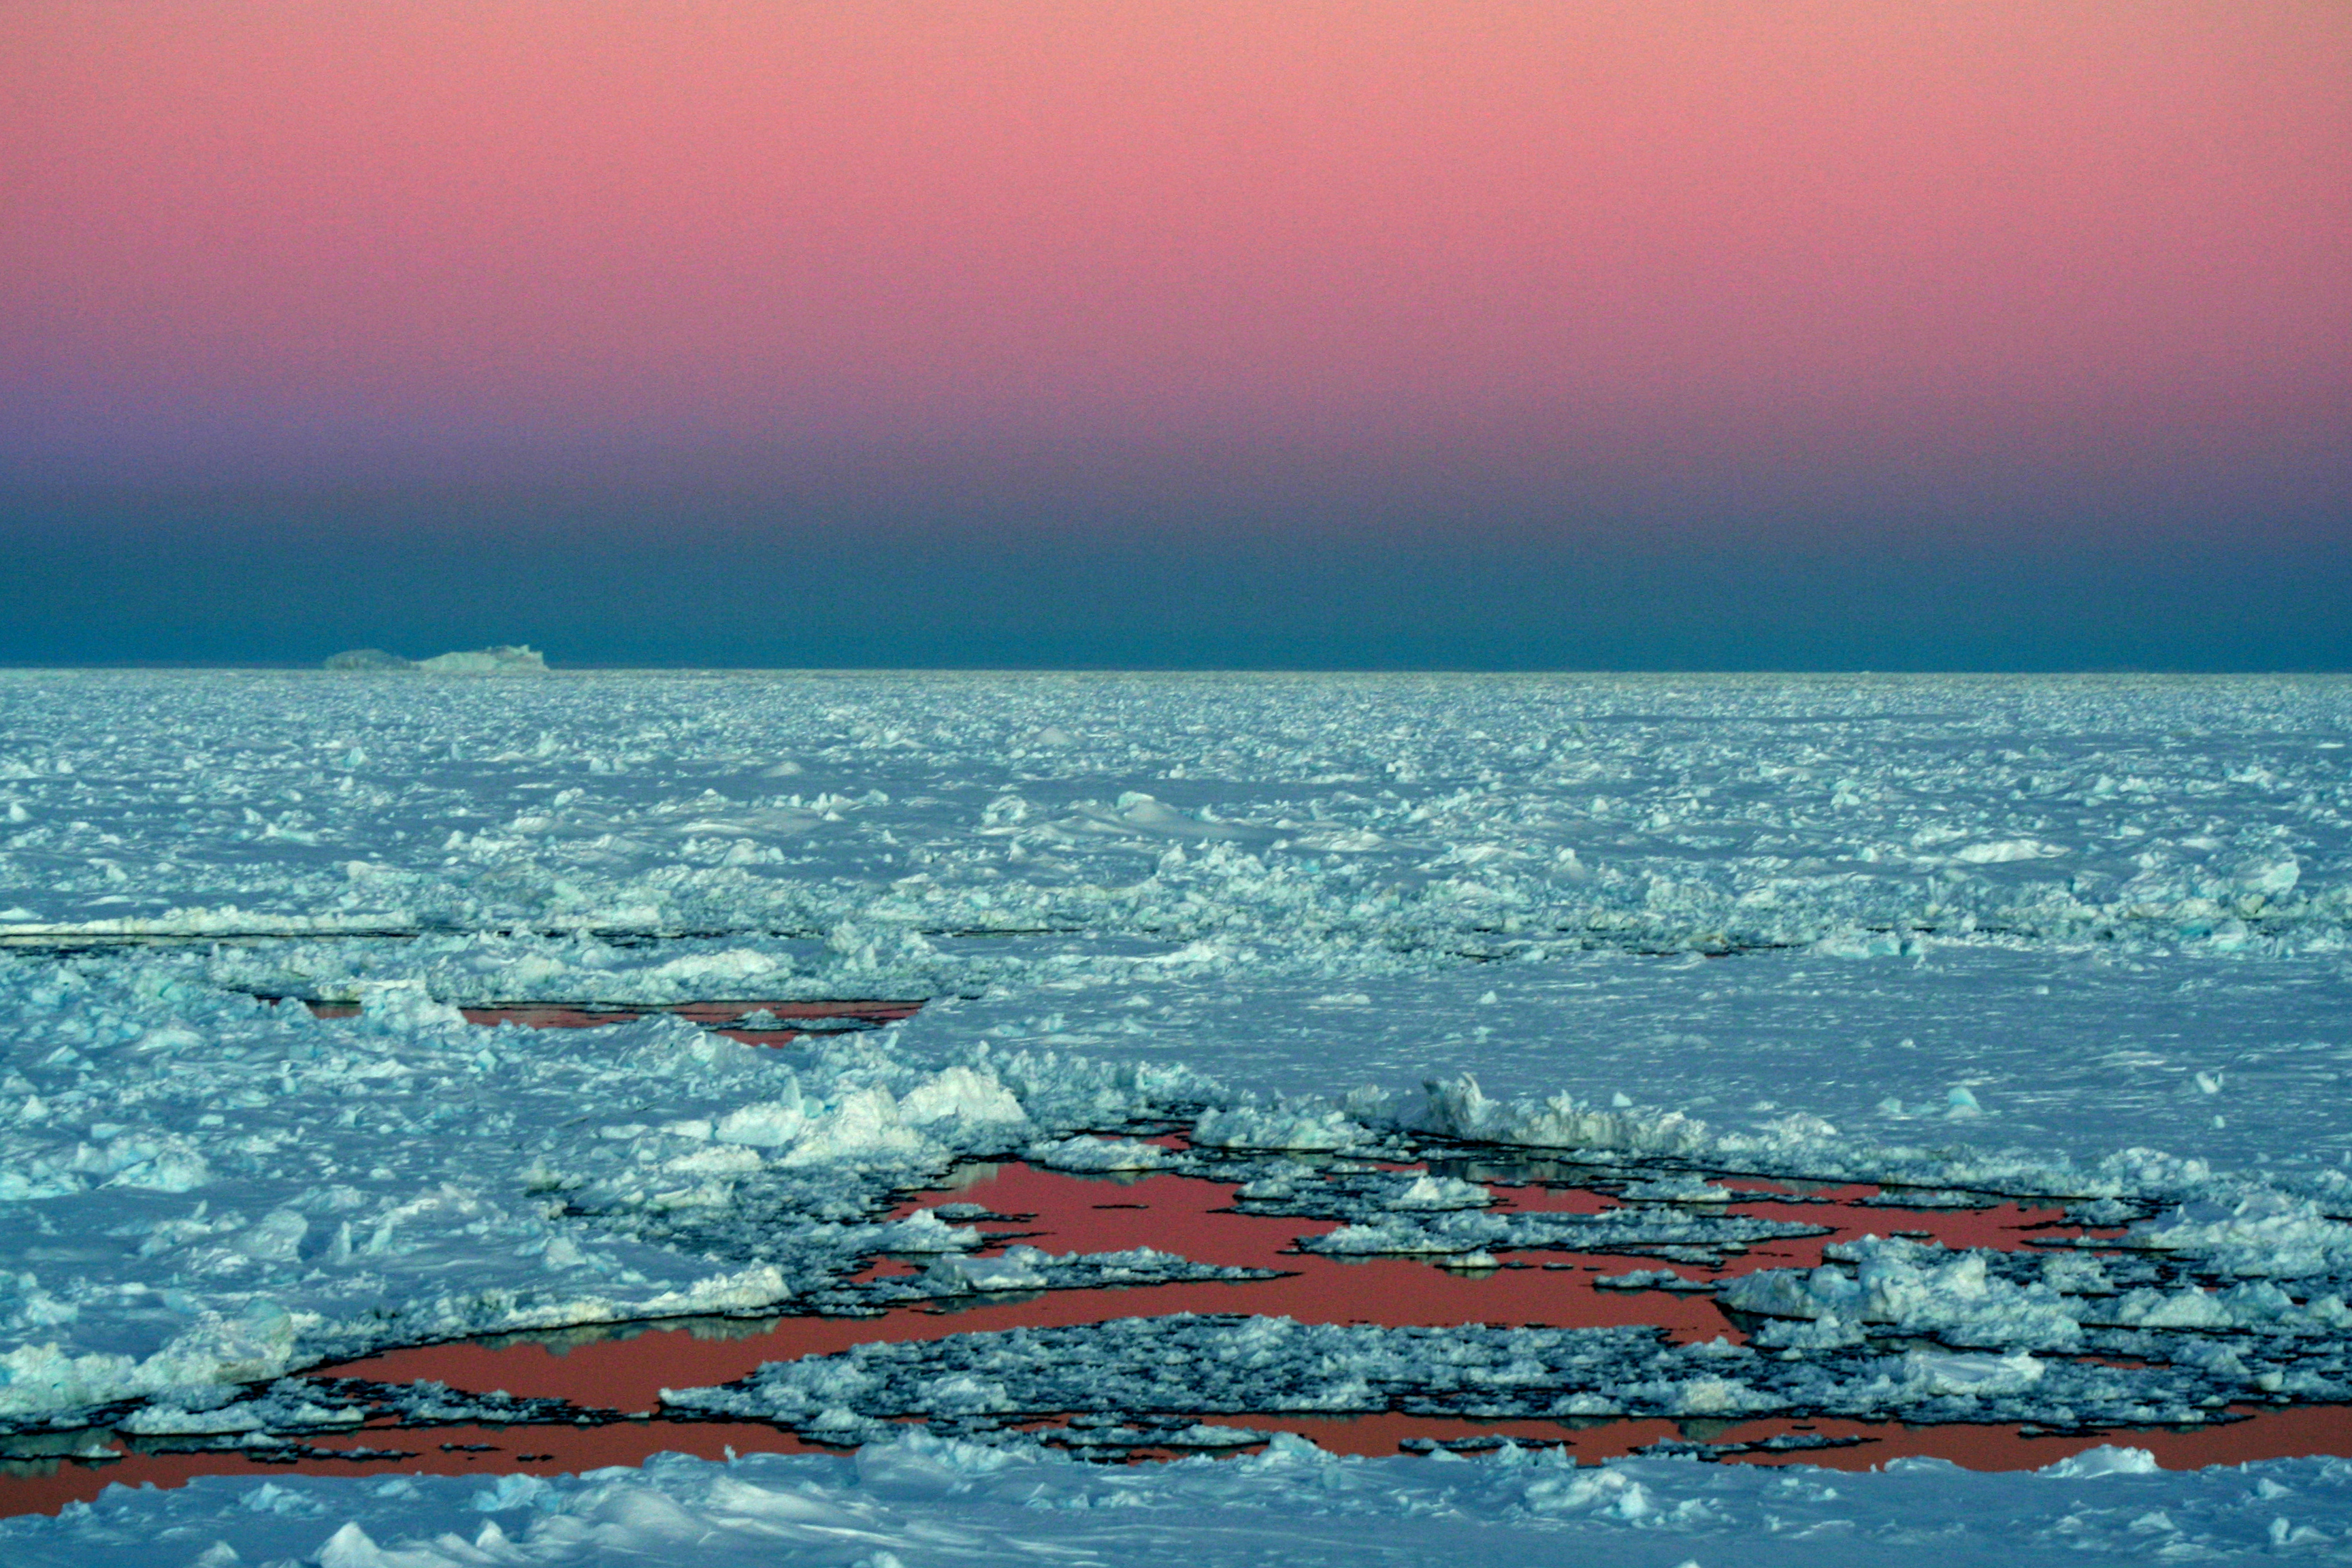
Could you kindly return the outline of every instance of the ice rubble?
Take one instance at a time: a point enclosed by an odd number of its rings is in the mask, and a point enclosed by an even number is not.
[[[2014,1352],[1768,1352],[1725,1341],[1674,1345],[1650,1328],[1398,1328],[1181,1314],[1060,1328],[1028,1328],[887,1344],[768,1364],[745,1381],[710,1389],[662,1389],[667,1406],[699,1415],[778,1422],[808,1434],[883,1434],[890,1418],[917,1415],[973,1430],[1056,1413],[1406,1413],[1521,1421],[1608,1415],[1688,1417],[1837,1415],[1927,1420],[2036,1420],[2062,1408],[2076,1422],[2129,1425],[2203,1421],[2210,1394],[2244,1395],[2244,1381],[2184,1367],[2147,1373]]]
[[[1432,1080],[1428,1086],[1426,1111],[1419,1123],[1429,1131],[1468,1141],[1559,1149],[1601,1149],[1638,1153],[1686,1154],[1708,1148],[1706,1127],[1675,1110],[1649,1116],[1580,1106],[1570,1096],[1555,1096],[1539,1105],[1527,1102],[1501,1105],[1485,1096],[1475,1077],[1466,1074],[1453,1082]]]
[[[1594,1276],[1591,1282],[1593,1288],[1633,1291],[1655,1289],[1693,1293],[1712,1292],[1716,1288],[1713,1283],[1694,1279],[1669,1269],[1635,1269],[1617,1274],[1601,1274]]]
[[[1274,1271],[1239,1267],[1205,1265],[1147,1247],[1114,1252],[1052,1255],[1034,1247],[1016,1245],[991,1257],[949,1256],[936,1258],[910,1282],[886,1279],[863,1288],[859,1299],[869,1303],[943,1299],[994,1292],[1068,1289],[1213,1280],[1234,1281],[1271,1278]]]
[[[165,957],[150,963],[0,961],[0,1163],[7,1196],[0,1233],[0,1421],[39,1420],[150,1398],[175,1402],[384,1345],[587,1321],[841,1304],[997,1288],[948,1262],[927,1282],[879,1281],[852,1291],[843,1277],[874,1253],[954,1253],[979,1238],[929,1214],[874,1224],[889,1194],[975,1154],[1013,1154],[1050,1131],[1121,1121],[1134,1107],[1192,1090],[1184,1074],[978,1050],[956,1065],[911,1065],[870,1038],[828,1039],[790,1059],[660,1016],[597,1032],[477,1028],[409,983],[371,988],[360,1017],[335,1021],[189,983],[187,967]],[[1027,1260],[1023,1282],[1063,1287],[1242,1275],[1151,1253]]]
[[[1675,1346],[1657,1330],[1503,1328],[1477,1323],[1434,1329],[1301,1323],[1285,1318],[1179,1315],[961,1335],[923,1342],[862,1344],[842,1353],[765,1364],[751,1378],[719,1387],[663,1391],[666,1407],[708,1417],[771,1421],[833,1441],[885,1436],[889,1420],[921,1416],[944,1428],[975,1433],[1066,1412],[1347,1415],[1387,1411],[1494,1420],[1633,1416],[1701,1419],[1780,1415],[2114,1426],[2201,1423],[2221,1405],[2256,1394],[2242,1366],[2128,1368],[2031,1354],[1811,1344],[1798,1351],[1715,1341]]]
[[[1368,1130],[1336,1107],[1284,1103],[1272,1108],[1248,1105],[1211,1109],[1198,1118],[1192,1130],[1192,1141],[1199,1146],[1232,1150],[1338,1151],[1371,1146],[1376,1141]]]
[[[2179,1245],[2179,1227],[2138,1226],[2123,1237],[2119,1252],[2051,1251],[2025,1256],[1978,1250],[1955,1252],[1906,1238],[1867,1237],[1826,1247],[1826,1263],[1810,1271],[1780,1269],[1749,1274],[1725,1283],[1716,1294],[1724,1307],[1780,1321],[1763,1324],[1753,1336],[1759,1346],[1813,1349],[1928,1338],[1951,1347],[2137,1358],[2202,1370],[2250,1394],[2326,1401],[2352,1400],[2352,1357],[2346,1354],[2352,1274],[2342,1251],[2352,1226],[2307,1214],[2299,1224],[2301,1251],[2257,1257],[2242,1248],[2242,1237],[2261,1226],[2243,1222],[2198,1247]]]
[[[373,929],[785,931],[824,945],[831,969],[961,984],[988,966],[938,944],[950,932],[1114,930],[1234,953],[1254,945],[1318,953],[1330,978],[1595,944],[1700,951],[1887,939],[1895,952],[1916,931],[2187,941],[2221,949],[2341,948],[2352,892],[2344,881],[2346,684],[2338,680],[1522,679],[1331,679],[607,676],[402,692],[302,676],[12,674],[0,683],[0,879],[18,900],[15,926],[210,933],[347,921]]]
[[[1489,1259],[1495,1251],[1555,1247],[1698,1260],[1819,1227],[1725,1213],[1720,1186],[1637,1163],[1663,1148],[1800,1169],[1885,1163],[1885,1152],[1796,1128],[1772,1139],[1713,1137],[1685,1118],[1488,1101],[1471,1081],[1431,1084],[1419,1110],[1375,1100],[1255,1101],[1174,1067],[1121,1066],[973,1041],[950,1063],[898,1048],[898,1030],[819,1040],[791,1055],[739,1045],[665,1016],[595,1032],[475,1028],[411,981],[373,984],[357,1018],[338,1021],[214,989],[193,961],[170,955],[0,963],[0,1041],[9,1047],[0,1165],[21,1191],[0,1242],[21,1265],[0,1276],[0,1420],[70,1422],[146,1399],[172,1408],[218,1407],[226,1387],[391,1344],[589,1321],[769,1309],[856,1310],[936,1295],[1251,1277],[1149,1250],[1055,1258],[1033,1247],[974,1258],[978,1232],[925,1211],[884,1225],[872,1217],[889,1194],[969,1156],[1025,1154],[1073,1170],[1176,1169],[1236,1178],[1244,1211],[1342,1221],[1301,1246],[1319,1253]],[[2345,1397],[2352,1229],[2307,1200],[2144,1163],[2124,1215],[2176,1188],[2189,1203],[2137,1225],[2124,1259],[1966,1258],[1939,1263],[1905,1241],[1837,1258],[1862,1275],[1759,1276],[1727,1288],[1726,1304],[1801,1325],[1765,1329],[1762,1342],[1789,1351],[1864,1352],[1876,1326],[1968,1350],[2127,1352],[2168,1367],[2091,1396],[2062,1378],[2034,1391],[2036,1418],[2065,1422],[2258,1394]],[[1328,1157],[1336,1126],[1349,1146],[1408,1155],[1431,1127],[1501,1141],[1607,1140],[1581,1158],[1638,1162],[1615,1173],[1626,1203],[1598,1213],[1496,1212],[1476,1183]],[[1192,1120],[1191,1151],[1081,1130]],[[881,1252],[929,1259],[919,1273],[847,1285],[855,1266]],[[2267,1336],[2236,1350],[2181,1339],[2221,1328]],[[1251,1129],[1221,1147],[1199,1128]],[[2079,1192],[2083,1172],[2040,1170]]]
[[[1927,1552],[1957,1568],[2080,1563],[2087,1556],[2167,1561],[2339,1555],[2352,1529],[2352,1466],[2321,1458],[2168,1475],[2136,1450],[2100,1448],[2031,1474],[1974,1474],[1930,1460],[1899,1460],[1874,1478],[1644,1458],[1580,1468],[1559,1454],[1507,1447],[1477,1459],[1339,1459],[1281,1433],[1263,1456],[1127,1468],[910,1434],[844,1458],[759,1455],[718,1464],[677,1456],[571,1479],[394,1477],[365,1481],[293,1475],[262,1482],[207,1477],[175,1491],[114,1491],[62,1517],[0,1521],[0,1550],[22,1568],[81,1568],[97,1555],[127,1568],[301,1561],[332,1568],[481,1568],[485,1564],[747,1564],[790,1561],[835,1564],[1034,1563],[1042,1557],[1154,1564],[1358,1563],[1379,1557],[1485,1565],[1591,1556],[1660,1567],[1736,1557],[1763,1568],[1840,1568]]]
[[[2093,1160],[2134,1144],[2223,1163],[2336,1164],[2352,1144],[2322,1108],[2347,1046],[2346,682],[2332,680],[1045,679],[640,676],[408,689],[295,677],[128,675],[0,678],[0,941],[271,931],[323,939],[222,950],[213,977],[259,991],[337,995],[384,976],[415,976],[445,1000],[969,995],[958,1029],[1073,1036],[1091,1055],[1174,1050],[1249,1085],[1328,1093],[1335,1068],[1395,1088],[1470,1071],[1498,1100],[1568,1094],[1604,1115],[1616,1090],[1726,1132],[1754,1132],[1752,1106],[1802,1084],[1801,1111],[1884,1142],[1969,1141]],[[1675,973],[1619,952],[1777,954]],[[349,940],[364,931],[415,935],[396,949]]]
[[[24,1417],[150,1398],[151,1422],[233,1409],[223,1380],[256,1384],[322,1355],[374,1344],[646,1313],[857,1305],[844,1271],[877,1250],[923,1257],[938,1288],[979,1288],[946,1220],[874,1223],[889,1189],[963,1153],[1024,1153],[1075,1170],[1231,1159],[1249,1204],[1314,1196],[1284,1153],[1396,1156],[1422,1139],[1471,1139],[1668,1166],[1658,1205],[1700,1205],[1693,1172],[1759,1171],[2068,1196],[2136,1228],[2120,1258],[1965,1261],[1883,1247],[1777,1289],[1759,1371],[1675,1397],[1778,1397],[1800,1377],[2014,1410],[2166,1410],[2252,1390],[2314,1397],[2336,1386],[2351,1131],[2336,1083],[2352,1049],[2345,681],[604,677],[513,683],[0,673],[0,942],[66,948],[131,938],[200,939],[189,952],[0,963],[0,1407]],[[774,1058],[658,1021],[572,1037],[466,1028],[441,1004],[513,999],[669,1000],[940,997],[909,1026]],[[1395,1183],[1345,1222],[1408,1242],[1510,1217]],[[2068,1328],[2162,1364],[2087,1370],[2059,1352]],[[238,992],[366,999],[362,1018],[337,1025]],[[1053,1280],[1130,1263],[1021,1258],[1001,1268]],[[1151,1154],[1133,1134],[1182,1125],[1195,1154]],[[2195,1488],[2158,1476],[2167,1511],[2183,1520]],[[1699,1226],[1718,1216],[1662,1209],[1641,1223]],[[2132,1541],[2196,1543],[2169,1522]]]
[[[238,1452],[275,1463],[300,1458],[335,1458],[339,1451],[315,1446],[320,1436],[349,1433],[369,1423],[376,1442],[401,1443],[403,1427],[493,1425],[593,1424],[621,1419],[623,1413],[581,1407],[562,1399],[453,1390],[433,1382],[387,1384],[353,1378],[286,1378],[233,1398],[226,1388],[177,1390],[178,1403],[148,1404],[117,1421],[114,1431],[133,1436],[147,1451],[160,1453]],[[45,1452],[49,1445],[18,1439],[17,1454]]]
[[[1061,1171],[1092,1173],[1139,1172],[1163,1168],[1176,1162],[1168,1148],[1138,1139],[1113,1139],[1083,1134],[1059,1141],[1031,1145],[1025,1155],[1031,1163]]]
[[[1762,1240],[1822,1234],[1820,1226],[1736,1215],[1683,1214],[1652,1208],[1617,1208],[1599,1214],[1540,1213],[1502,1215],[1458,1212],[1429,1216],[1391,1215],[1367,1223],[1351,1223],[1299,1244],[1307,1250],[1335,1256],[1418,1255],[1556,1249],[1586,1252],[1637,1251],[1697,1258]]]

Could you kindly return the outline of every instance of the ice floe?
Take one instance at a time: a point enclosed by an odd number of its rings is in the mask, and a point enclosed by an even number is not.
[[[1999,1255],[1877,1237],[1721,1287],[1753,1342],[1671,1346],[1636,1331],[1377,1330],[1253,1320],[1072,1331],[1028,1372],[984,1335],[824,1358],[681,1397],[856,1436],[907,1415],[961,1424],[987,1445],[893,1433],[859,1459],[684,1464],[467,1493],[454,1482],[215,1482],[5,1527],[12,1562],[205,1550],[216,1516],[286,1533],[236,1550],[354,1564],[663,1552],[800,1530],[843,1559],[919,1561],[951,1528],[981,1562],[1049,1517],[1108,1556],[1098,1510],[1164,1512],[1170,1556],[1217,1560],[1191,1519],[1209,1505],[1262,1510],[1293,1558],[1305,1500],[1468,1560],[1548,1530],[1824,1562],[1855,1543],[1982,1539],[1992,1556],[2100,1545],[2172,1556],[2332,1551],[2347,1526],[2341,1466],[2267,1467],[2254,1483],[2091,1464],[2039,1477],[1741,1475],[1662,1458],[1585,1472],[1528,1456],[1410,1470],[1334,1462],[1284,1436],[1262,1457],[1106,1477],[997,1431],[1017,1411],[1094,1412],[1087,1432],[1183,1435],[1212,1411],[1403,1408],[1673,1415],[1805,1409],[2077,1425],[2207,1419],[2231,1404],[2352,1398],[2352,1122],[2342,1108],[2352,1016],[2352,685],[2330,679],[593,677],[526,681],[0,672],[0,1419],[19,1429],[94,1417],[157,1437],[262,1443],[347,1423],[333,1389],[284,1374],[376,1346],[635,1318],[807,1310],[1219,1274],[1166,1251],[991,1253],[952,1212],[893,1218],[897,1195],[969,1159],[1024,1157],[1068,1172],[1220,1173],[1245,1212],[1337,1224],[1312,1248],[1479,1264],[1531,1247],[1709,1259],[1791,1228],[1727,1212],[1726,1176],[1761,1174],[2059,1199],[2110,1236]],[[908,1023],[768,1051],[667,1017],[560,1032],[468,1026],[455,1003],[661,1004],[929,999]],[[1616,1164],[1616,1206],[1584,1215],[1509,1210],[1465,1179],[1386,1167],[1478,1148]],[[343,1020],[271,996],[358,1004]],[[1683,1289],[1643,1269],[1602,1283]]]

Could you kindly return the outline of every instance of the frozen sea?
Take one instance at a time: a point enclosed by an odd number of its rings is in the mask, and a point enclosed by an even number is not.
[[[233,1430],[269,1380],[365,1350],[473,1333],[788,1306],[908,1237],[877,1222],[881,1201],[954,1163],[1149,1124],[1277,1164],[1443,1137],[1784,1175],[1904,1182],[2098,1204],[2180,1270],[2133,1293],[1862,1260],[1882,1305],[1847,1310],[1838,1279],[1777,1297],[1825,1355],[1894,1326],[2013,1367],[2128,1331],[2138,1354],[2280,1398],[2351,1401],[2352,964],[2352,681],[2335,678],[1445,677],[594,673],[535,676],[0,672],[0,1415],[19,1429]],[[1105,1471],[1018,1448],[913,1436],[829,1458],[677,1460],[479,1495],[460,1480],[217,1477],[0,1525],[8,1562],[431,1563],[670,1561],[1481,1561],[1570,1542],[1640,1561],[1873,1562],[1929,1543],[1957,1560],[2352,1552],[2352,1469],[2325,1456],[2225,1471],[2159,1472],[2122,1453],[2046,1475],[1974,1476],[1920,1462],[1874,1476],[1635,1460],[1580,1469],[1531,1458],[1337,1460],[1287,1441],[1258,1456]],[[582,1032],[478,1028],[453,1004],[646,1003],[924,998],[908,1022],[782,1052],[739,1046],[666,1018]],[[347,1020],[278,997],[359,1003]]]

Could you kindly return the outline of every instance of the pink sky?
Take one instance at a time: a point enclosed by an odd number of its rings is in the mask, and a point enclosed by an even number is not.
[[[1927,477],[2293,498],[2341,483],[2352,357],[2352,5],[2313,3],[1455,0],[958,4],[237,3],[25,4],[0,13],[0,464],[54,474],[472,471],[653,460],[709,477],[821,452],[852,468],[953,458],[1287,476],[1445,471],[1503,486],[1889,486]]]

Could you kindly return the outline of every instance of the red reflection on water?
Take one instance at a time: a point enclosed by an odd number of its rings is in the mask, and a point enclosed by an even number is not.
[[[455,1343],[393,1352],[334,1370],[388,1383],[423,1380],[632,1412],[654,1409],[664,1387],[706,1386],[750,1375],[762,1363],[842,1352],[861,1342],[926,1341],[960,1333],[1092,1323],[1127,1316],[1233,1312],[1287,1316],[1305,1322],[1441,1327],[1465,1323],[1564,1327],[1653,1326],[1678,1343],[1742,1336],[1706,1296],[1594,1288],[1592,1278],[1649,1266],[1641,1257],[1545,1252],[1511,1255],[1500,1270],[1454,1270],[1406,1257],[1344,1259],[1292,1250],[1297,1238],[1328,1234],[1335,1223],[1233,1213],[1234,1184],[1164,1173],[1117,1178],[1078,1176],[1013,1163],[969,1169],[954,1186],[918,1194],[891,1211],[893,1218],[946,1202],[977,1203],[1000,1215],[1034,1216],[982,1226],[1005,1242],[1023,1240],[1053,1251],[1113,1251],[1148,1245],[1203,1263],[1286,1270],[1285,1279],[1046,1292],[1023,1300],[981,1300],[962,1307],[908,1306],[868,1319],[784,1318],[764,1331],[724,1337],[710,1325],[647,1327],[626,1337],[554,1346],[531,1341]],[[1717,1269],[1683,1265],[1677,1271],[1691,1279],[1720,1279],[1756,1268],[1818,1264],[1823,1242],[1895,1227],[2018,1243],[2020,1227],[2057,1218],[2056,1211],[1896,1210],[1837,1204],[1741,1203],[1738,1210],[1833,1227],[1833,1236],[1759,1245]],[[1516,1208],[1599,1212],[1615,1201],[1588,1191],[1528,1188],[1507,1194]],[[867,1277],[908,1271],[908,1264],[883,1262]]]
[[[608,1426],[545,1426],[371,1428],[317,1439],[317,1447],[417,1449],[413,1458],[259,1465],[234,1453],[131,1456],[102,1467],[63,1461],[50,1474],[17,1474],[0,1479],[0,1514],[55,1513],[68,1502],[92,1500],[110,1484],[177,1486],[202,1474],[232,1474],[260,1479],[278,1470],[333,1474],[574,1474],[606,1466],[636,1466],[660,1453],[682,1453],[716,1460],[729,1452],[838,1452],[766,1426],[736,1422],[692,1423],[634,1421]],[[1860,1440],[1852,1446],[1734,1456],[1741,1462],[1865,1472],[1900,1457],[1934,1456],[1980,1471],[2032,1469],[2105,1444],[2148,1449],[2167,1470],[2238,1465],[2271,1458],[2352,1453],[2352,1406],[2330,1405],[2261,1410],[2243,1420],[2200,1428],[2118,1429],[2086,1435],[2028,1436],[2013,1426],[1907,1426],[1835,1419],[1755,1421],[1706,1429],[1704,1441],[1717,1444],[1757,1442],[1789,1434]],[[1675,1421],[1649,1417],[1586,1425],[1538,1420],[1488,1420],[1382,1413],[1349,1416],[1286,1413],[1206,1415],[1205,1425],[1297,1434],[1337,1454],[1393,1458],[1407,1439],[1453,1440],[1492,1436],[1562,1447],[1580,1463],[1591,1464],[1692,1437]],[[444,1450],[443,1445],[491,1444],[492,1451],[471,1454]]]
[[[795,1002],[744,1000],[643,1005],[582,1003],[520,1003],[459,1007],[467,1022],[487,1026],[507,1024],[537,1028],[604,1027],[663,1012],[679,1016],[750,1045],[783,1045],[809,1031],[788,1028],[742,1028],[735,1026],[744,1016],[763,1010],[779,1019],[855,1019],[877,1026],[910,1017],[923,1006],[922,1000],[895,1000]],[[331,1019],[356,1016],[361,1010],[358,1004],[306,1001],[305,1005],[317,1016]]]
[[[1705,1296],[1595,1289],[1591,1279],[1655,1265],[1641,1257],[1542,1252],[1507,1257],[1500,1270],[1456,1271],[1409,1258],[1342,1259],[1291,1250],[1298,1237],[1328,1234],[1335,1223],[1233,1213],[1234,1184],[1170,1174],[1079,1176],[1012,1163],[966,1168],[950,1185],[910,1196],[891,1214],[961,1201],[1014,1218],[982,1223],[992,1251],[1019,1239],[1055,1251],[1115,1251],[1148,1245],[1209,1264],[1284,1269],[1284,1279],[1066,1291],[893,1309],[879,1317],[631,1325],[533,1339],[418,1346],[320,1371],[390,1383],[433,1380],[461,1389],[566,1399],[583,1407],[655,1412],[662,1390],[730,1383],[771,1362],[843,1352],[858,1344],[1179,1312],[1281,1314],[1306,1322],[1439,1327],[1465,1323],[1559,1327],[1652,1326],[1677,1342],[1744,1337]],[[1707,1443],[1747,1443],[1796,1432],[1864,1439],[1853,1447],[1738,1456],[1748,1461],[1861,1469],[1906,1455],[1935,1455],[1977,1469],[2033,1468],[2104,1442],[2148,1447],[2168,1468],[2352,1449],[2352,1409],[2307,1406],[2262,1410],[2244,1421],[2202,1428],[2027,1437],[2015,1427],[1776,1420],[1690,1429],[1664,1420],[1623,1420],[1595,1426],[1402,1415],[1217,1415],[1212,1423],[1297,1432],[1339,1453],[1392,1455],[1403,1438],[1497,1435],[1564,1443],[1588,1462],[1705,1431]],[[113,1482],[177,1484],[195,1474],[289,1468],[325,1473],[564,1471],[639,1462],[657,1452],[804,1451],[811,1446],[762,1425],[635,1420],[607,1426],[371,1428],[317,1440],[319,1447],[419,1447],[419,1458],[257,1467],[236,1453],[131,1457],[100,1469],[66,1461],[50,1475],[0,1479],[0,1512],[47,1511]],[[2028,1232],[2068,1235],[2060,1211],[2006,1204],[1986,1211],[1863,1206],[1872,1187],[1824,1189],[1814,1203],[1745,1194],[1726,1206],[1739,1213],[1829,1227],[1829,1236],[1759,1244],[1717,1268],[1676,1266],[1686,1279],[1720,1279],[1759,1268],[1815,1266],[1826,1243],[1896,1230],[1925,1232],[1949,1246],[2021,1247]],[[1586,1188],[1498,1188],[1499,1207],[1529,1212],[1602,1212],[1618,1200]],[[445,1453],[440,1443],[496,1442],[496,1454]],[[909,1263],[884,1259],[869,1274],[906,1273]]]
[[[373,1426],[309,1440],[311,1447],[341,1450],[370,1448],[408,1451],[412,1458],[306,1460],[293,1465],[257,1463],[237,1453],[148,1454],[132,1452],[115,1461],[94,1465],[63,1460],[46,1475],[47,1461],[11,1461],[0,1478],[0,1515],[58,1512],[68,1502],[92,1500],[110,1485],[177,1487],[201,1475],[227,1474],[260,1480],[278,1472],[362,1476],[393,1474],[480,1475],[487,1480],[515,1470],[554,1477],[610,1466],[636,1466],[660,1452],[678,1452],[710,1459],[724,1458],[730,1447],[739,1452],[824,1452],[776,1427],[749,1423],[633,1423],[584,1428],[577,1426],[447,1426],[406,1430]],[[473,1453],[443,1449],[442,1445],[489,1445],[490,1451]]]
[[[711,1328],[649,1328],[633,1337],[551,1347],[537,1342],[457,1343],[396,1351],[334,1370],[386,1383],[434,1379],[459,1388],[568,1399],[582,1405],[633,1411],[652,1409],[662,1388],[708,1385],[750,1375],[761,1363],[841,1352],[860,1342],[920,1341],[1019,1327],[1064,1326],[1172,1312],[1281,1314],[1309,1322],[1443,1326],[1474,1322],[1560,1326],[1654,1325],[1683,1342],[1733,1332],[1707,1298],[1594,1289],[1593,1271],[1622,1272],[1641,1260],[1563,1254],[1529,1255],[1560,1265],[1462,1273],[1400,1257],[1347,1260],[1288,1250],[1298,1237],[1328,1234],[1334,1223],[1231,1213],[1234,1185],[1160,1173],[1128,1180],[1073,1176],[1011,1163],[950,1189],[927,1193],[898,1206],[896,1216],[948,1201],[978,1203],[998,1213],[1036,1217],[982,1228],[1055,1251],[1115,1251],[1148,1245],[1207,1264],[1289,1270],[1286,1278],[1244,1283],[1184,1283],[1112,1289],[1048,1291],[1026,1300],[986,1300],[948,1310],[909,1306],[870,1319],[786,1318],[746,1338],[718,1339]]]

